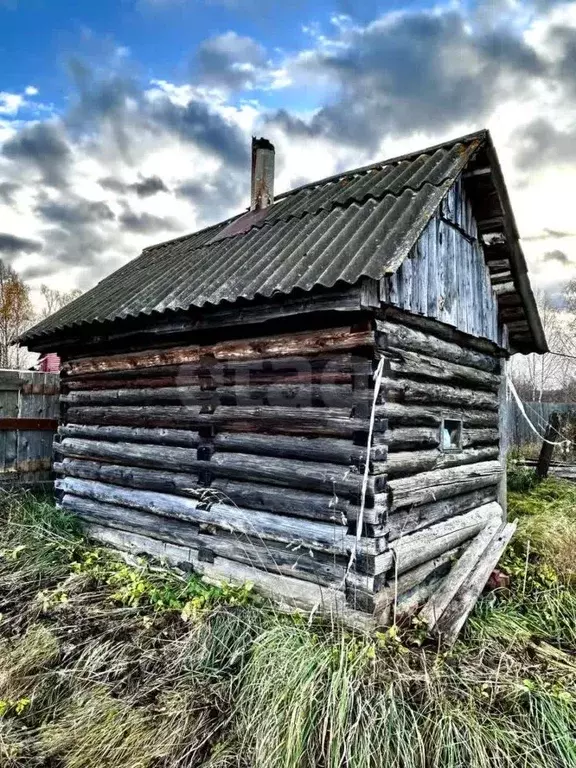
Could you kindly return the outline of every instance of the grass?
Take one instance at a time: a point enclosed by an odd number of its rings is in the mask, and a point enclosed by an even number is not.
[[[361,635],[325,622],[280,614],[245,588],[208,586],[195,577],[182,577],[146,561],[132,566],[84,540],[74,522],[46,500],[16,495],[0,499],[0,767],[7,768],[307,768],[576,768],[576,567],[570,557],[576,521],[576,487],[553,480],[511,493],[510,508],[521,524],[503,563],[512,578],[510,591],[490,594],[479,603],[456,647],[445,652],[424,638],[420,627]]]

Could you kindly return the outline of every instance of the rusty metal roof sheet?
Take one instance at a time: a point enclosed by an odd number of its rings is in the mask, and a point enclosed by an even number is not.
[[[140,256],[103,280],[87,293],[28,331],[22,339],[25,343],[82,324],[107,321],[168,310],[175,310],[289,292],[295,289],[311,290],[316,286],[330,287],[339,282],[353,284],[363,277],[379,278],[396,269],[413,246],[447,191],[488,136],[485,131],[423,151],[347,172],[294,190],[278,197],[274,204],[256,216],[250,212],[196,233],[146,248]]]

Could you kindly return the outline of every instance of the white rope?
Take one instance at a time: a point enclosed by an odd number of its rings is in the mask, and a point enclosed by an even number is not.
[[[362,484],[360,508],[357,520],[356,535],[355,545],[350,557],[346,573],[348,573],[354,564],[356,559],[357,552],[362,536],[363,521],[366,499],[370,468],[370,457],[372,445],[375,420],[375,412],[383,375],[385,359],[381,357],[374,375],[375,380],[372,405],[370,416],[365,460],[365,464]]]
[[[573,441],[567,438],[559,442],[551,441],[541,434],[531,421],[527,414],[523,404],[508,373],[506,373],[506,380],[508,388],[512,395],[522,415],[528,424],[531,430],[544,442],[551,445],[556,446],[569,445],[573,444]]]

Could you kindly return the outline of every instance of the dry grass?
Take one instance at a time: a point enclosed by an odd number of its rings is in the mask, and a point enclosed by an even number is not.
[[[277,614],[270,606],[254,602],[249,590],[218,589],[143,564],[133,568],[83,541],[71,520],[46,503],[30,497],[7,497],[0,507],[0,762],[2,768],[328,768],[576,768],[574,725],[576,718],[576,593],[557,544],[550,540],[543,520],[565,505],[564,514],[571,518],[572,489],[556,487],[550,500],[528,494],[512,500],[518,508],[529,498],[530,511],[522,511],[521,533],[507,560],[515,585],[510,595],[489,597],[478,607],[462,641],[447,654],[424,642],[419,627],[367,636],[350,633],[339,627]],[[534,536],[526,559],[527,537]]]

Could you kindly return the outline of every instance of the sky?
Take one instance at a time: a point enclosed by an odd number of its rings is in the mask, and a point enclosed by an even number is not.
[[[81,0],[0,0],[0,258],[15,268],[37,294],[41,283],[60,290],[86,289],[139,254],[142,247],[190,232],[244,210],[249,202],[251,135],[267,136],[277,149],[276,191],[485,128],[491,130],[509,188],[534,288],[557,296],[576,271],[576,2],[489,0],[438,3],[365,0]]]

